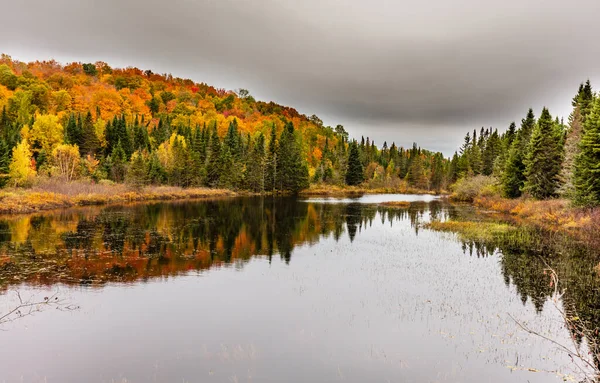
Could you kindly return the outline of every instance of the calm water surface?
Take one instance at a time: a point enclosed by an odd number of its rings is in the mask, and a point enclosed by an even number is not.
[[[17,290],[26,300],[56,294],[81,308],[67,312],[50,309],[0,326],[0,382],[474,382],[561,382],[574,373],[570,358],[547,342],[520,331],[508,314],[551,337],[568,343],[569,336],[550,298],[552,290],[542,269],[524,249],[501,250],[459,241],[456,236],[419,228],[430,219],[474,213],[467,208],[450,206],[432,196],[370,196],[345,200],[243,199],[83,209],[0,219],[0,314],[15,306]],[[388,209],[375,204],[387,200],[411,200],[410,208]]]

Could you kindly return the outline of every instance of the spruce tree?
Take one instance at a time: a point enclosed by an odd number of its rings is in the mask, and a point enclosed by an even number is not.
[[[557,125],[553,120],[547,108],[543,108],[541,115],[535,128],[532,134],[525,160],[526,167],[525,172],[526,179],[523,190],[532,196],[537,199],[546,199],[556,196],[560,184],[559,175],[561,168],[563,153],[561,135]]]
[[[295,194],[309,186],[309,182],[308,167],[296,136],[294,126],[292,122],[288,122],[284,128],[280,137],[277,158],[277,174],[276,178],[278,190],[284,192],[290,192]]]
[[[65,142],[68,144],[79,145],[81,141],[81,133],[78,129],[77,122],[75,116],[71,114],[67,123],[65,131]]]
[[[248,189],[257,193],[261,193],[265,191],[266,171],[265,137],[261,132],[254,145],[247,165],[246,184]]]
[[[97,136],[93,122],[91,112],[88,112],[83,123],[83,129],[81,133],[80,144],[80,154],[85,155],[89,154],[94,156],[100,147],[100,142]]]
[[[502,187],[504,196],[508,198],[516,198],[521,196],[525,181],[525,169],[526,167],[524,162],[532,132],[535,126],[535,118],[531,107],[525,119],[522,120],[521,127],[518,131],[509,151],[505,169],[502,176]]]
[[[149,182],[148,172],[148,168],[146,164],[146,160],[140,152],[134,152],[131,159],[131,163],[128,170],[127,175],[126,182],[137,188],[140,188],[145,185]]]
[[[578,94],[573,98],[572,102],[573,110],[569,116],[569,126],[566,133],[564,148],[564,159],[560,175],[560,179],[562,184],[559,193],[568,197],[574,197],[575,188],[574,183],[575,162],[580,152],[580,144],[583,134],[583,127],[584,121],[582,113],[582,100],[585,98],[584,85],[580,84]]]
[[[276,132],[276,127],[274,122],[271,127],[270,137],[268,149],[267,153],[266,166],[267,166],[265,187],[267,191],[274,192],[276,188],[276,184],[278,163],[277,155],[278,151],[278,148]]]
[[[584,124],[584,129],[583,136],[580,143],[580,151],[576,159],[575,164],[574,182],[575,188],[575,200],[578,204],[588,206],[595,206],[600,205],[600,98],[596,98],[594,102],[593,107]]]
[[[215,186],[218,184],[221,172],[221,143],[218,134],[217,130],[216,121],[213,126],[213,129],[210,140],[210,150],[208,155],[207,174],[207,182],[209,186]]]
[[[347,169],[345,179],[347,185],[355,186],[360,184],[364,181],[364,177],[363,166],[360,157],[359,149],[356,141],[352,141],[350,145],[347,165]]]
[[[4,187],[8,183],[9,177],[9,173],[10,169],[9,168],[11,161],[10,155],[11,151],[6,142],[3,138],[0,138],[0,187]]]

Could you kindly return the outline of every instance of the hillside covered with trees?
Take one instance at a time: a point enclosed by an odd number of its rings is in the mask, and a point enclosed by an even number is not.
[[[380,148],[369,138],[351,139],[343,126],[327,127],[316,115],[306,116],[289,107],[255,100],[247,90],[227,91],[209,85],[137,68],[116,69],[103,62],[61,64],[55,61],[18,62],[3,54],[0,61],[0,172],[3,186],[28,186],[49,178],[68,181],[82,179],[100,183],[125,182],[134,185],[161,185],[213,187],[256,192],[297,192],[308,187],[310,183],[328,185],[363,185],[367,187],[412,188],[423,190],[443,190],[452,178],[450,164],[443,156],[414,146],[408,149],[384,142]]]

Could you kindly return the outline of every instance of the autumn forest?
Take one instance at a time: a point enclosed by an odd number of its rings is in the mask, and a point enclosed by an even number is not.
[[[568,121],[553,118],[547,109],[542,110],[538,119],[531,108],[518,126],[514,122],[505,129],[476,129],[466,135],[463,146],[450,158],[414,145],[408,148],[384,141],[379,147],[370,137],[352,138],[342,125],[326,126],[316,115],[306,116],[290,107],[255,100],[248,90],[226,91],[209,85],[137,68],[114,69],[104,62],[60,64],[54,61],[19,62],[3,54],[0,60],[0,171],[2,186],[26,187],[52,178],[65,181],[82,180],[101,184],[124,183],[137,187],[148,185],[170,185],[182,187],[209,187],[260,193],[296,193],[312,185],[355,186],[401,191],[438,192],[452,190],[458,199],[468,200],[481,193],[495,193],[511,199],[526,195],[538,200],[565,196],[582,205],[600,204],[600,101],[593,93],[589,82],[581,85],[573,100],[573,112]]]

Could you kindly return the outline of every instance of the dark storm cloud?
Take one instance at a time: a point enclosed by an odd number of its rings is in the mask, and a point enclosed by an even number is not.
[[[386,140],[408,145],[413,141],[448,154],[459,144],[466,130],[492,125],[503,130],[510,121],[519,119],[530,105],[538,111],[545,104],[557,115],[569,114],[569,100],[581,80],[599,78],[600,45],[596,42],[599,31],[600,2],[593,0],[515,0],[493,1],[469,0],[431,0],[426,2],[335,0],[210,0],[204,1],[108,0],[102,1],[22,0],[3,4],[4,19],[0,26],[0,50],[23,60],[53,58],[63,61],[105,60],[114,65],[134,65],[227,88],[248,88],[257,98],[275,101],[295,107],[305,114],[317,114],[330,124],[343,123],[353,136],[370,135],[379,143]]]

